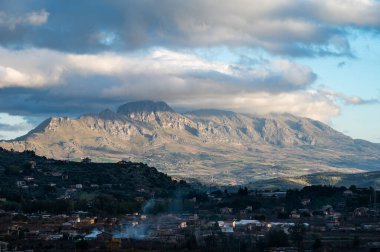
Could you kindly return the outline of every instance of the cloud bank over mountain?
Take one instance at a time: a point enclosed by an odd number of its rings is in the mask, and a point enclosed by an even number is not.
[[[328,87],[317,86],[318,72],[307,65],[300,63],[300,59],[332,57],[355,59],[356,55],[350,44],[359,32],[378,36],[380,29],[380,2],[368,0],[330,0],[310,1],[292,0],[256,1],[238,0],[233,2],[209,0],[178,1],[164,0],[131,1],[127,0],[93,1],[87,0],[79,1],[69,0],[62,2],[39,0],[23,1],[15,0],[0,2],[0,112],[16,115],[31,116],[42,116],[52,114],[80,114],[84,111],[94,111],[130,100],[164,100],[176,108],[189,110],[204,107],[216,108],[258,114],[287,112],[324,121],[328,121],[340,113],[341,103],[351,105],[378,104],[378,99],[347,95]],[[240,53],[240,61],[223,55],[225,50]],[[219,57],[210,57],[200,54],[199,50],[206,52],[212,50],[220,53]]]
[[[0,86],[5,90],[0,95],[5,107],[9,106],[8,111],[13,109],[15,113],[54,113],[54,107],[63,107],[73,113],[87,106],[93,106],[89,110],[126,100],[164,100],[178,107],[191,109],[199,107],[208,107],[228,109],[249,113],[289,112],[324,120],[337,114],[339,110],[332,100],[319,91],[310,88],[317,76],[309,67],[286,60],[263,61],[254,65],[245,66],[209,61],[193,55],[161,49],[152,50],[142,55],[131,53],[72,54],[42,49],[28,49],[16,51],[0,49],[0,64],[8,64],[0,69]],[[81,104],[76,101],[87,101]]]

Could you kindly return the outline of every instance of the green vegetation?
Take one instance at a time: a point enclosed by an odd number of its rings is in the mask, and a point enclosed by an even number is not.
[[[21,210],[25,212],[31,212],[46,211],[52,213],[65,213],[75,211],[90,211],[96,214],[107,214],[114,215],[134,212],[140,210],[143,201],[153,197],[162,198],[177,197],[178,192],[190,191],[188,186],[184,181],[178,182],[150,167],[142,163],[123,162],[119,163],[93,163],[57,161],[37,156],[31,151],[21,153],[8,151],[0,149],[0,193],[0,198],[6,199],[0,205],[3,210]]]
[[[380,187],[380,171],[372,171],[374,172],[354,173],[346,173],[332,172],[316,173],[307,175],[291,177],[286,177],[271,179],[256,181],[251,183],[247,185],[250,189],[254,189],[258,188],[263,189],[283,189],[281,190],[292,188],[302,188],[306,186],[317,185],[328,185],[340,187],[341,186],[345,186],[347,187],[354,184],[359,187],[366,187],[373,186]]]

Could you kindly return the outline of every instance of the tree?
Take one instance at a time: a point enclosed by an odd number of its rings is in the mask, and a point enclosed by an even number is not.
[[[355,185],[351,185],[349,188],[349,190],[353,191],[351,192],[356,192],[357,188]]]
[[[239,188],[238,193],[239,196],[247,196],[248,195],[248,191],[247,187],[244,187],[244,190],[243,188]]]
[[[280,219],[288,219],[289,217],[289,213],[287,212],[280,212],[279,214],[278,212],[277,218]]]
[[[189,249],[193,249],[197,248],[197,243],[196,238],[194,234],[190,234],[186,239],[186,248]]]
[[[272,229],[266,234],[267,246],[270,247],[285,247],[289,245],[289,238],[288,236],[283,230],[279,229]]]
[[[76,243],[76,248],[81,251],[83,250],[84,251],[88,249],[89,245],[87,241],[85,240],[81,240],[77,242]]]
[[[320,238],[316,238],[312,246],[313,250],[317,250],[321,248],[322,246],[322,242]]]
[[[355,236],[353,240],[352,246],[354,247],[352,248],[358,248],[360,246],[360,242],[361,242],[359,237],[357,236]]]
[[[4,175],[11,176],[18,175],[20,174],[21,168],[19,166],[15,165],[10,165],[6,167],[4,173],[6,174]]]
[[[215,234],[211,234],[213,235],[207,236],[204,238],[206,245],[206,247],[211,248],[215,248],[217,245],[217,236],[216,238]]]
[[[303,239],[306,229],[305,231],[305,226],[301,223],[300,223],[290,228],[290,233],[292,241],[296,244],[298,248],[301,248],[302,246]]]

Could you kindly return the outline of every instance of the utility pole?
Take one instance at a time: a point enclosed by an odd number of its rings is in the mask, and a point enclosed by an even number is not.
[[[209,187],[209,193],[211,193],[211,188],[214,183],[214,177],[212,174],[211,177]]]

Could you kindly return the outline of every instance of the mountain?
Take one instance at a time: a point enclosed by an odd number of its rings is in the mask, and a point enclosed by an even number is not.
[[[181,114],[176,112],[164,102],[143,101],[127,103],[121,106],[114,112],[108,109],[96,114],[84,115],[78,118],[49,118],[27,134],[14,140],[0,142],[0,146],[7,149],[22,150],[26,149],[35,150],[37,154],[58,159],[78,160],[87,156],[101,162],[107,162],[123,159],[147,163],[172,176],[184,178],[193,178],[205,182],[211,181],[226,184],[240,184],[269,178],[295,176],[319,172],[355,172],[377,170],[380,166],[380,145],[361,140],[355,140],[318,121],[294,116],[290,114],[274,114],[263,116],[235,113],[230,111],[212,110],[198,110]]]

